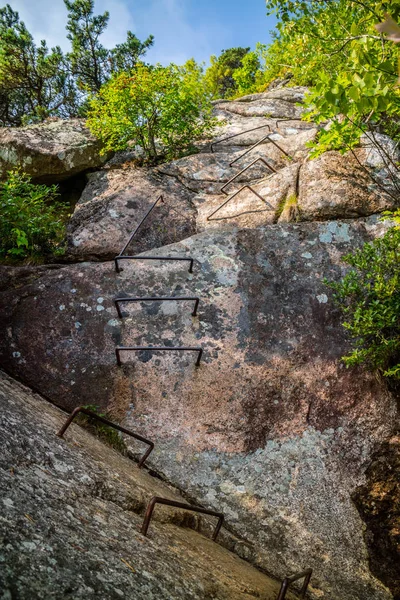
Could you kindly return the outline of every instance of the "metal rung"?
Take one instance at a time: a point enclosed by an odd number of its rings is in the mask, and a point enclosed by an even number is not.
[[[215,214],[225,206],[236,196],[245,189],[247,189],[257,196],[261,200],[268,206],[273,210],[274,210],[271,204],[250,186],[249,185],[245,185],[236,192],[231,196],[212,213],[207,217],[206,221],[215,220],[226,220],[224,219],[234,218],[234,216],[228,217],[230,216],[213,219],[212,218]],[[244,214],[256,212],[264,212],[262,211],[248,211],[240,214]]]
[[[265,124],[265,125],[260,126],[229,136],[218,141],[212,143],[210,147],[213,154],[214,150],[214,146],[228,140],[245,134],[254,131],[268,127],[269,131],[271,131],[271,128],[269,124]]]
[[[230,195],[226,192],[225,193],[225,188],[236,179],[250,168],[255,164],[260,161],[267,166],[268,169],[274,173],[276,173],[277,172],[275,168],[270,165],[266,160],[261,157],[260,157],[256,159],[246,167],[234,176],[226,183],[221,187],[220,191],[226,195]]]
[[[285,600],[288,589],[292,583],[300,579],[304,578],[304,582],[301,590],[299,598],[304,600],[312,574],[312,569],[307,569],[299,573],[292,576],[286,577],[282,583],[279,594],[277,600]]]
[[[115,429],[148,445],[149,445],[149,448],[139,461],[138,466],[140,469],[154,448],[154,443],[147,439],[123,427],[112,422],[82,406],[75,408],[61,429],[57,432],[57,436],[62,437],[77,415],[81,412],[101,422],[106,425]]]
[[[122,366],[122,363],[120,359],[120,353],[126,351],[186,351],[197,352],[198,356],[196,361],[195,366],[200,366],[200,363],[203,352],[203,349],[198,347],[167,347],[145,346],[140,346],[122,347],[120,346],[115,348],[116,357],[118,366]]]
[[[148,505],[140,532],[146,537],[150,522],[156,503],[179,508],[190,511],[213,516],[218,517],[218,521],[212,537],[215,542],[224,520],[224,514],[214,511],[206,509],[201,507],[193,506],[164,498],[158,497],[153,497]]]
[[[138,231],[143,224],[156,206],[159,202],[163,202],[164,200],[163,195],[160,195],[142,219],[133,232],[130,237],[128,241],[125,245],[121,251],[119,255],[123,255]]]
[[[230,163],[230,168],[235,163],[240,160],[259,145],[265,141],[266,140],[268,140],[275,146],[285,155],[290,159],[292,159],[292,157],[278,144],[273,140],[272,140],[270,136],[274,134],[269,133],[263,138],[252,146],[241,155],[235,159],[235,160]]]
[[[194,259],[186,257],[171,257],[149,256],[126,256],[118,255],[114,260],[115,264],[116,272],[119,273],[123,271],[123,269],[119,267],[118,261],[123,260],[150,260],[171,261],[185,261],[190,262],[189,273],[193,273],[193,269]]]
[[[192,313],[193,317],[197,316],[197,311],[200,299],[197,297],[134,297],[124,297],[122,298],[115,298],[114,301],[118,314],[119,318],[123,319],[123,316],[119,304],[122,302],[147,302],[152,301],[156,302],[169,301],[173,301],[177,302],[184,301],[195,301],[194,309]]]

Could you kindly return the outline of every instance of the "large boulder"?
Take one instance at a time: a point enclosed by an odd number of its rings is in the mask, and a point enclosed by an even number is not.
[[[395,426],[396,404],[376,377],[360,369],[346,370],[339,359],[349,347],[323,278],[336,279],[345,272],[339,257],[385,230],[374,218],[363,220],[273,225],[251,229],[209,230],[161,250],[164,255],[193,257],[196,263],[192,276],[181,263],[127,263],[122,274],[115,274],[112,263],[85,263],[58,268],[4,269],[3,291],[0,296],[2,329],[7,332],[1,342],[1,360],[5,368],[66,408],[95,403],[126,415],[125,423],[158,442],[151,464],[153,468],[203,503],[226,511],[230,527],[252,546],[253,561],[278,577],[308,565],[315,569],[314,594],[337,600],[389,600],[393,596],[370,572],[363,523],[350,497],[364,481],[364,472],[374,451]],[[199,317],[191,317],[192,304],[173,302],[123,305],[123,320],[118,318],[112,298],[126,296],[200,296]],[[200,367],[195,366],[195,357],[190,352],[155,352],[123,353],[121,367],[117,367],[114,349],[118,345],[201,346],[205,352]]]
[[[95,138],[86,127],[82,119],[53,119],[40,124],[17,128],[0,128],[0,179],[5,178],[8,171],[18,167],[38,181],[48,183],[58,182],[92,168],[99,168],[110,156],[100,154],[102,147],[100,141]]]
[[[61,441],[55,434],[66,421],[66,414],[0,372],[0,441],[2,450],[0,457],[0,498],[1,506],[0,535],[1,551],[0,588],[2,599],[37,600],[79,599],[128,600],[203,600],[208,597],[217,600],[250,600],[254,598],[276,599],[280,585],[220,545],[244,545],[222,529],[216,543],[209,539],[215,525],[215,519],[194,518],[193,513],[157,504],[146,538],[140,532],[145,508],[154,495],[186,503],[179,493],[150,475],[75,424],[70,427]]]
[[[131,234],[158,198],[162,195],[162,199],[151,213],[128,248],[126,253],[135,254],[152,248],[166,245],[178,241],[195,233],[196,221],[196,210],[192,201],[194,194],[173,177],[161,178],[157,171],[149,169],[122,168],[118,169],[106,169],[89,175],[87,185],[76,207],[68,226],[68,255],[70,259],[82,260],[112,258],[119,253],[129,239]]]

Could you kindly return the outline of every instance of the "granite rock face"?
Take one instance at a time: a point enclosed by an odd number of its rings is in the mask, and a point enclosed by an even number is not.
[[[55,434],[67,416],[0,372],[0,437],[2,450],[0,458],[0,591],[2,599],[37,600],[92,598],[111,600],[211,599],[228,600],[275,599],[279,588],[278,584],[225,548],[209,539],[214,524],[211,519],[201,519],[179,509],[157,506],[146,538],[140,532],[145,509],[153,495],[186,502],[176,491],[137,468],[135,463],[123,457],[74,423],[61,440]],[[233,546],[240,542],[222,530],[221,543]]]
[[[390,600],[391,595],[370,572],[362,522],[350,496],[361,483],[370,457],[384,438],[392,433],[397,413],[394,401],[374,376],[362,371],[346,371],[339,361],[348,346],[322,278],[338,279],[343,273],[340,256],[384,231],[372,218],[358,221],[276,225],[253,229],[209,230],[163,249],[163,255],[194,257],[195,267],[192,276],[181,263],[127,263],[121,275],[114,273],[112,263],[85,263],[59,268],[39,267],[35,273],[5,269],[4,289],[0,297],[4,329],[8,332],[1,346],[1,363],[10,371],[69,410],[78,404],[94,403],[116,408],[128,424],[158,442],[152,461],[153,468],[203,502],[226,511],[231,528],[252,545],[256,563],[278,577],[310,565],[315,570],[314,591],[328,598]],[[116,296],[165,296],[197,296],[201,299],[198,317],[191,317],[192,304],[171,302],[122,305],[124,319],[118,319],[113,300]],[[158,352],[123,353],[123,367],[117,367],[114,350],[116,345],[198,346],[204,349],[203,363],[197,369],[191,352]]]
[[[164,246],[194,234],[196,230],[196,211],[193,201],[194,194],[172,177],[161,178],[156,172],[144,169],[108,169],[103,171],[90,174],[88,183],[76,207],[69,224],[69,255],[71,259],[86,260],[112,258],[119,253],[140,221],[161,195],[162,199],[141,228],[140,234],[127,249],[127,253],[134,254],[156,247]]]
[[[397,150],[389,139],[379,138],[383,156],[366,138],[352,156],[328,153],[311,162],[308,144],[317,134],[317,127],[299,120],[299,101],[306,90],[280,88],[260,95],[215,104],[215,113],[224,124],[197,154],[149,170],[136,168],[132,162],[112,161],[91,177],[69,226],[70,258],[76,264],[1,269],[0,281],[0,325],[6,334],[0,341],[0,359],[5,369],[68,410],[79,404],[95,404],[112,409],[122,421],[158,443],[151,460],[152,469],[199,501],[226,512],[230,530],[246,541],[245,556],[278,578],[306,567],[313,567],[312,597],[329,600],[392,600],[397,589],[392,576],[373,566],[387,558],[380,545],[373,556],[366,514],[353,503],[354,494],[368,483],[366,472],[377,452],[394,435],[399,424],[398,407],[382,381],[362,369],[345,369],[340,359],[350,347],[324,278],[338,280],[345,272],[342,256],[383,234],[387,226],[379,221],[379,212],[395,205],[396,178],[388,156],[395,162]],[[160,193],[166,202],[157,206],[129,250],[129,254],[194,258],[194,273],[188,273],[188,263],[140,260],[123,263],[123,272],[116,275],[113,262],[87,262],[115,256]],[[201,347],[205,352],[198,368],[195,352],[146,350],[120,353],[122,365],[117,367],[115,346]],[[114,298],[188,297],[194,300],[120,304],[123,318],[118,318]],[[272,174],[261,160],[243,172],[244,167],[261,157],[277,171]],[[198,316],[192,316],[195,297],[200,299]],[[379,525],[374,523],[374,535],[380,535]],[[376,522],[384,523],[381,510]]]
[[[99,168],[110,156],[101,156],[101,143],[88,131],[82,119],[72,119],[68,120],[56,119],[40,124],[17,128],[0,128],[0,179],[5,178],[8,171],[17,167],[21,168],[34,179],[44,183],[51,183],[64,180],[91,168]]]

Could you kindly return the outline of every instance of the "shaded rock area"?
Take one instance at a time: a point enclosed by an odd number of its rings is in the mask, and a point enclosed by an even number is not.
[[[392,595],[370,574],[362,522],[350,498],[361,482],[370,457],[382,439],[391,434],[396,417],[396,405],[374,376],[362,371],[346,371],[340,361],[348,346],[336,312],[332,308],[323,278],[336,279],[344,273],[339,257],[383,232],[385,227],[374,218],[357,221],[277,225],[254,229],[208,230],[162,250],[170,256],[192,256],[196,261],[192,276],[181,263],[127,263],[121,275],[115,275],[112,263],[84,263],[61,268],[28,270],[4,269],[4,288],[0,295],[2,324],[7,334],[1,345],[1,363],[10,371],[67,408],[94,402],[126,414],[125,423],[158,442],[152,461],[153,468],[200,501],[226,512],[231,528],[254,546],[254,562],[278,577],[310,565],[315,570],[314,589],[327,598],[389,600]],[[192,295],[201,297],[199,318],[191,317],[192,305],[171,302],[124,306],[124,320],[119,320],[112,300],[116,296],[166,295]],[[196,369],[192,353],[124,353],[122,368],[116,365],[114,347],[118,345],[191,345],[204,347],[204,362]]]
[[[46,183],[58,182],[92,168],[99,168],[110,156],[101,156],[101,143],[89,132],[82,119],[72,119],[68,120],[52,119],[40,124],[17,128],[0,128],[0,179],[5,178],[8,171],[17,167],[21,167],[23,171],[39,182]]]
[[[394,600],[400,600],[400,460],[400,437],[396,435],[384,444],[373,458],[372,462],[367,471],[367,483],[356,491],[353,497],[359,511],[367,526],[366,539],[370,554],[371,571],[392,591]]]
[[[157,506],[147,536],[141,535],[140,530],[146,506],[153,495],[185,502],[176,491],[156,479],[76,425],[72,425],[61,441],[55,434],[66,419],[65,414],[0,372],[0,439],[2,450],[0,457],[0,597],[21,600],[99,598],[106,600],[216,599],[227,600],[275,599],[279,589],[278,584],[208,537],[214,526],[213,522],[175,508]],[[222,530],[221,541],[231,546],[238,542]]]
[[[166,245],[187,237],[195,233],[196,210],[192,201],[194,195],[175,179],[171,177],[162,178],[154,171],[143,169],[125,169],[114,170],[110,169],[88,175],[89,181],[76,207],[68,227],[69,233],[69,256],[73,259],[83,260],[111,258],[118,254],[142,219],[161,194],[163,199],[140,230],[140,234],[127,249],[127,253],[134,254],[156,247]]]

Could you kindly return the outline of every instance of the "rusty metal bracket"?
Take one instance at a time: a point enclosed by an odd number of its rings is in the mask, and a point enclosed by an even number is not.
[[[255,164],[260,161],[264,164],[265,164],[268,169],[274,173],[276,173],[277,172],[275,168],[270,165],[266,160],[261,157],[259,157],[235,175],[226,183],[220,188],[220,191],[226,195],[230,195],[225,190],[225,188],[229,185],[236,179],[250,168]]]
[[[118,314],[119,318],[123,318],[122,312],[119,306],[120,303],[133,302],[147,302],[152,301],[156,302],[169,301],[173,301],[177,302],[184,301],[195,301],[194,309],[192,313],[193,317],[197,316],[197,311],[200,300],[200,298],[196,297],[140,297],[123,297],[121,298],[115,298],[114,301]]]
[[[197,352],[198,356],[196,361],[195,366],[200,366],[200,363],[203,352],[203,349],[198,347],[169,347],[145,346],[131,346],[129,347],[119,346],[115,348],[116,357],[118,366],[123,366],[120,357],[120,353],[126,351],[186,351]]]
[[[236,192],[207,217],[206,221],[215,220],[223,220],[228,219],[234,217],[224,217],[216,218],[212,219],[213,216],[226,205],[236,196],[245,189],[248,189],[268,206],[272,210],[274,210],[271,204],[250,186],[249,185],[245,185]],[[255,212],[264,212],[262,211],[248,211],[240,214],[245,214]]]
[[[212,143],[210,147],[211,148],[211,152],[214,153],[214,146],[223,142],[245,134],[254,131],[268,127],[269,131],[271,131],[271,128],[269,124],[264,124],[266,125],[259,126],[230,136],[225,137],[218,141]]]
[[[121,251],[119,255],[123,255],[127,249],[133,239],[140,228],[147,219],[158,203],[164,201],[163,195],[160,195],[153,204],[142,219],[135,229],[131,235],[129,239]]]
[[[123,271],[123,269],[119,267],[118,261],[123,260],[150,260],[171,261],[183,261],[190,262],[189,269],[189,273],[193,273],[194,258],[182,257],[146,256],[126,256],[118,255],[114,260],[115,264],[116,272],[119,273]]]
[[[153,204],[144,216],[131,235],[129,239],[118,255],[114,259],[116,273],[120,273],[123,269],[119,267],[119,260],[143,260],[184,261],[190,261],[189,272],[192,273],[193,271],[193,265],[194,261],[192,258],[180,257],[164,257],[142,256],[130,256],[124,254],[135,236],[143,224],[157,205],[160,202],[164,202],[164,198],[163,195],[160,195]]]
[[[286,577],[282,583],[279,594],[276,600],[285,600],[288,589],[292,583],[300,579],[304,578],[304,582],[300,592],[299,598],[304,600],[312,574],[312,569],[307,569],[292,576]]]
[[[58,437],[62,438],[64,434],[75,418],[79,413],[83,413],[101,422],[106,425],[115,429],[148,445],[149,447],[138,463],[138,467],[141,468],[148,457],[154,448],[154,443],[151,441],[117,424],[112,422],[82,406],[81,406],[74,409],[65,423],[57,433]]]
[[[292,157],[278,144],[273,140],[271,138],[272,133],[267,134],[267,135],[257,142],[242,154],[230,163],[230,167],[245,156],[259,145],[265,141],[266,140],[267,140],[280,150],[280,151],[290,159],[292,160]]]
[[[157,503],[199,513],[218,517],[218,521],[211,540],[215,541],[222,526],[224,519],[224,514],[197,506],[193,506],[168,499],[159,497],[153,497],[149,503],[147,508],[141,530],[142,535],[146,536],[154,509]]]

